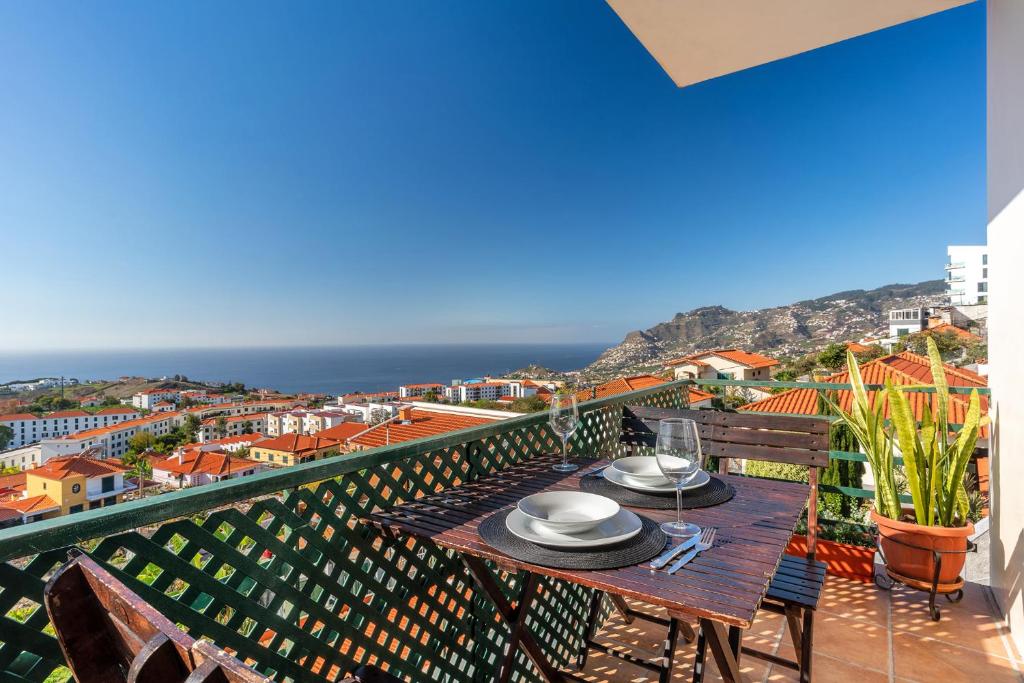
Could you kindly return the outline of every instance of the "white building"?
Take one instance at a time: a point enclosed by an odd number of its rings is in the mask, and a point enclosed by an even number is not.
[[[416,384],[408,384],[399,386],[399,397],[403,399],[410,399],[423,396],[432,390],[436,395],[440,396],[444,395],[445,385],[438,383],[418,383]]]
[[[22,470],[30,469],[37,466],[42,463],[42,449],[38,443],[0,452],[0,469],[18,468]]]
[[[135,410],[120,406],[107,408],[92,414],[81,410],[71,410],[59,411],[42,416],[29,413],[22,413],[0,416],[0,424],[10,427],[14,433],[8,448],[16,448],[46,439],[58,438],[86,430],[105,428],[125,421],[137,419],[141,415]]]
[[[904,309],[892,310],[888,312],[889,336],[891,340],[897,340],[901,337],[919,332],[927,327],[930,309],[918,307]]]
[[[397,415],[401,404],[390,402],[386,403],[372,402],[365,403],[348,403],[340,405],[341,411],[355,417],[359,421],[368,424],[381,421],[381,419],[389,419]]]
[[[946,296],[949,305],[964,306],[988,303],[988,245],[950,245],[947,249],[948,258],[946,266]]]
[[[153,410],[157,403],[166,402],[177,403],[180,399],[180,392],[168,389],[149,389],[137,393],[132,396],[132,405],[139,409]]]
[[[224,417],[226,434],[225,432],[224,437],[235,437],[243,434],[244,430],[248,428],[251,433],[266,433],[268,426],[268,413],[258,413],[245,415],[229,416]],[[203,419],[196,439],[201,443],[217,441],[222,437],[217,432],[217,424],[219,417]]]

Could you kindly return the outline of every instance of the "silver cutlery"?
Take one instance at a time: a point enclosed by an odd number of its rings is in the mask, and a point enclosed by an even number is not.
[[[676,562],[668,569],[668,574],[673,574],[695,558],[699,553],[709,549],[713,546],[715,536],[718,528],[708,527],[702,533],[699,541],[694,544],[692,549]]]
[[[654,560],[650,564],[651,569],[660,569],[667,565],[672,559],[682,552],[693,547],[700,540],[700,536],[693,536],[676,545],[666,552]]]
[[[602,472],[610,466],[606,464],[592,469],[585,472],[580,477],[594,476]]]

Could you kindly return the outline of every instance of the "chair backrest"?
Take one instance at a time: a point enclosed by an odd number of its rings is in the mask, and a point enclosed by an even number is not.
[[[781,416],[708,410],[669,409],[639,406],[626,406],[623,411],[620,442],[634,448],[638,446],[655,447],[659,421],[669,418],[690,418],[697,423],[704,455],[719,458],[719,472],[726,475],[730,459],[758,460],[807,466],[810,491],[808,514],[808,554],[813,557],[816,549],[817,517],[818,468],[829,465],[829,445],[830,421],[821,417]]]

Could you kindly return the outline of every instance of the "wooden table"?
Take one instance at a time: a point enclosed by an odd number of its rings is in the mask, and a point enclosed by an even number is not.
[[[481,479],[375,513],[363,520],[389,532],[415,536],[458,551],[477,586],[490,598],[511,629],[511,642],[497,680],[507,680],[519,645],[548,681],[562,681],[565,676],[550,663],[525,627],[527,608],[536,596],[539,576],[551,577],[665,608],[673,619],[696,619],[725,680],[739,680],[738,663],[742,631],[749,628],[808,499],[808,486],[799,483],[724,476],[737,492],[730,501],[714,507],[684,511],[684,519],[703,527],[718,527],[714,547],[704,552],[674,575],[650,570],[647,563],[618,569],[593,571],[542,567],[505,555],[484,542],[476,531],[481,521],[497,511],[512,507],[524,496],[547,490],[578,490],[580,475],[603,463],[591,460],[579,461],[582,469],[569,475],[551,470],[558,457],[540,456]],[[504,570],[525,572],[522,590],[515,606],[506,599],[483,561],[491,560]],[[657,521],[675,521],[676,510],[629,509]]]

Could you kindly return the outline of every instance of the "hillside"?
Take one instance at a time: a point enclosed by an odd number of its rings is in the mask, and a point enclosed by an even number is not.
[[[587,380],[597,380],[626,372],[658,366],[665,360],[702,350],[727,347],[737,347],[778,357],[794,356],[821,347],[830,342],[855,340],[887,330],[884,313],[891,308],[937,305],[943,300],[944,284],[941,279],[914,284],[893,284],[870,290],[851,290],[784,306],[748,311],[734,311],[721,306],[704,307],[677,314],[670,320],[646,329],[630,332],[620,344],[607,350],[592,364],[582,371]]]

